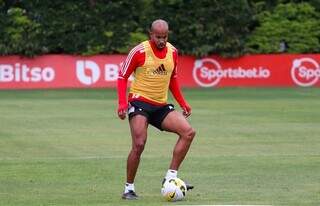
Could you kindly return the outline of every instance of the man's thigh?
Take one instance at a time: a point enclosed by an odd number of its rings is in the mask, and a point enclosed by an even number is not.
[[[169,132],[173,132],[179,134],[183,133],[185,131],[190,129],[191,127],[190,123],[187,120],[181,113],[176,111],[172,111],[166,116],[162,123],[162,129]]]
[[[146,116],[139,114],[135,114],[137,115],[132,116],[129,121],[132,138],[135,139],[139,138],[146,139],[147,137],[148,120]]]

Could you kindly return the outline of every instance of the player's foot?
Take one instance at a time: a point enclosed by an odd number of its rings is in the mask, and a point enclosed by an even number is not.
[[[166,180],[166,178],[164,178],[161,185],[163,186]]]
[[[193,189],[194,187],[192,184],[185,182],[187,190],[188,191]]]
[[[123,193],[122,198],[122,199],[131,200],[137,200],[138,198],[138,197],[134,191],[133,190],[129,190],[127,193]]]
[[[192,184],[185,182],[187,191],[190,190],[192,190],[194,187]],[[162,182],[162,187],[164,183],[165,183],[166,179],[165,177]]]

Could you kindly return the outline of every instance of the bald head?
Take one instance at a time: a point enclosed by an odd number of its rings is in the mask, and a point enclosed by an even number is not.
[[[168,33],[169,27],[167,22],[161,19],[156,19],[158,20],[153,21],[151,25],[150,32],[150,37],[151,41],[153,41],[157,47],[160,50],[166,47],[166,43],[168,39]]]
[[[168,32],[169,27],[167,22],[166,21],[161,19],[156,19],[158,20],[153,21],[151,25],[151,31],[158,30],[167,30]]]

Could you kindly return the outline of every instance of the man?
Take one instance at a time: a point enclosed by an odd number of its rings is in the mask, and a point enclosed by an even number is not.
[[[150,29],[150,40],[142,42],[130,51],[124,64],[119,74],[118,83],[118,96],[119,100],[118,111],[118,115],[121,120],[125,119],[128,110],[128,113],[132,139],[132,147],[127,160],[127,180],[122,198],[130,200],[139,198],[135,192],[134,185],[134,181],[140,160],[147,138],[147,129],[149,124],[161,130],[176,133],[179,137],[174,148],[172,160],[168,171],[165,178],[172,178],[177,177],[177,172],[188,151],[195,134],[194,130],[186,119],[191,113],[191,108],[184,98],[180,90],[177,79],[177,62],[178,52],[168,41],[168,33],[169,29],[166,21],[159,19],[153,22]],[[173,104],[167,104],[167,97],[169,89],[183,110],[183,114],[175,111]],[[127,102],[126,98],[127,80],[134,71],[134,79],[131,85]],[[193,186],[188,185],[186,189],[192,189]]]

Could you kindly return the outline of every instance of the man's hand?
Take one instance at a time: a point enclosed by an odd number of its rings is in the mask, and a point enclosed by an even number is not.
[[[126,116],[128,105],[127,104],[122,104],[118,106],[118,115],[121,120],[123,120],[127,117]]]
[[[183,114],[186,118],[190,116],[191,114],[191,109],[190,105],[186,104],[183,108],[182,106]]]

